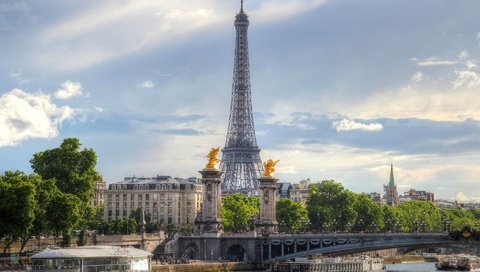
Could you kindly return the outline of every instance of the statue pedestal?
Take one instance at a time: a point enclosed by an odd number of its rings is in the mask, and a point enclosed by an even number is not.
[[[201,213],[195,221],[195,232],[202,234],[210,233],[215,235],[215,233],[221,233],[221,220],[220,216],[221,198],[221,192],[220,185],[222,172],[217,169],[213,168],[206,168],[198,172],[200,172],[202,176],[202,181],[204,188],[203,200],[202,204]]]
[[[276,220],[276,184],[279,179],[269,176],[263,176],[258,179],[260,183],[259,187],[260,191],[260,210],[259,219],[257,223],[255,224],[257,229],[261,235],[266,235],[274,233],[277,233],[277,228],[278,224]]]

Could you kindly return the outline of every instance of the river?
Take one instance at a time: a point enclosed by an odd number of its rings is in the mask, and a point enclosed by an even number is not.
[[[426,263],[416,263],[400,264],[396,264],[386,265],[387,269],[387,271],[392,272],[429,272],[438,271],[435,267],[435,263],[433,262],[428,262]]]

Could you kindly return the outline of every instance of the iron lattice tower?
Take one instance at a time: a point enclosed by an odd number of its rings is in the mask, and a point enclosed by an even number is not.
[[[247,31],[249,24],[248,16],[243,9],[243,0],[242,0],[240,12],[236,16],[235,22],[236,34],[236,39],[231,104],[229,122],[225,146],[222,151],[221,170],[225,172],[223,181],[221,185],[222,192],[227,193],[241,192],[245,193],[258,189],[259,183],[257,177],[261,176],[263,168],[259,153],[260,153],[256,140],[252,110],[250,76],[249,65],[248,44]]]

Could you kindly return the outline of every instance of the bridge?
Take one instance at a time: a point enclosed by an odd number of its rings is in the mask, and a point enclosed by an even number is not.
[[[435,233],[339,233],[313,234],[269,234],[265,236],[259,236],[254,232],[243,234],[223,234],[217,237],[197,236],[178,236],[178,256],[185,255],[189,258],[205,260],[216,260],[220,257],[227,257],[232,259],[249,261],[264,264],[272,261],[279,262],[309,255],[318,254],[328,255],[333,254],[337,256],[393,248],[417,248],[440,247],[460,247],[465,248],[472,247],[479,248],[480,244],[479,234],[473,232]]]
[[[261,267],[273,261],[282,261],[313,254],[327,254],[342,255],[394,248],[457,247],[480,247],[480,234],[465,228],[461,231],[455,232],[427,233],[394,233],[390,232],[378,233],[309,233],[287,234],[278,233],[276,217],[276,179],[270,176],[263,176],[259,178],[260,210],[259,216],[255,223],[255,230],[246,233],[230,234],[223,233],[221,229],[221,219],[219,215],[221,203],[220,180],[221,172],[213,168],[208,168],[200,171],[205,190],[203,200],[201,213],[195,221],[195,229],[193,235],[178,235],[165,246],[176,258],[184,257],[189,259],[214,260],[221,258],[255,263]]]

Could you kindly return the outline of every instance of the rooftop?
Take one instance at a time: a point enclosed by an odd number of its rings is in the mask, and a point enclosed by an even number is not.
[[[130,258],[135,257],[145,257],[152,256],[152,254],[146,251],[135,248],[126,248],[111,246],[82,246],[84,247],[68,248],[47,249],[39,253],[32,256],[31,259],[54,259],[77,258],[107,258],[111,257],[115,258],[124,257]]]

